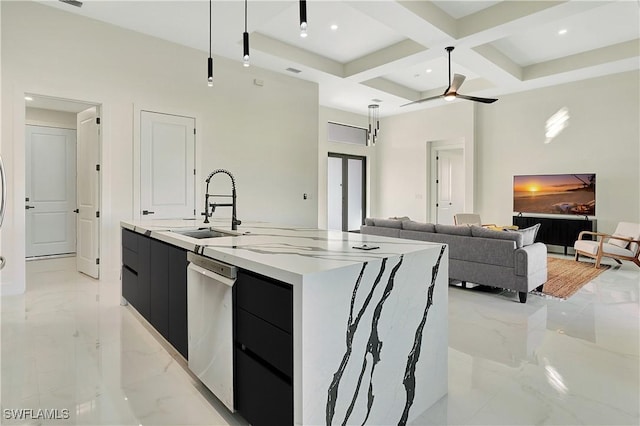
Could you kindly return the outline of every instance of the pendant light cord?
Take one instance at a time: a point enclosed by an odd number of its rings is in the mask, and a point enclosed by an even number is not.
[[[211,53],[212,39],[212,0],[209,0],[210,5],[209,3],[210,8],[209,13],[210,22],[209,29],[209,57],[213,56],[212,55]]]
[[[245,32],[247,32],[247,0],[245,0]]]

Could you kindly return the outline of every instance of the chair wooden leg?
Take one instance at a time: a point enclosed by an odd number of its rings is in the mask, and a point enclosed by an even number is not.
[[[595,268],[599,268],[600,266],[600,264],[602,256],[599,252],[598,255],[596,257]]]
[[[579,253],[577,250],[575,253],[575,261],[578,261],[579,259]]]
[[[636,265],[640,267],[640,258],[635,258],[633,261]]]

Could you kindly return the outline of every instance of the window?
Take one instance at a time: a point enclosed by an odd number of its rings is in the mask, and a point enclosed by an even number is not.
[[[327,124],[327,138],[329,142],[347,143],[365,146],[367,145],[367,129],[353,126],[329,122]]]

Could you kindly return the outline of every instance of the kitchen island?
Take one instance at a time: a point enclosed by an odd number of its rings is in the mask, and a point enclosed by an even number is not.
[[[275,411],[285,414],[278,418],[296,424],[408,424],[447,393],[447,312],[448,260],[447,247],[442,245],[353,233],[281,226],[263,223],[244,223],[235,235],[198,239],[174,231],[210,227],[229,232],[228,222],[214,221],[206,226],[196,220],[123,221],[123,296],[126,300],[125,275],[138,274],[128,264],[139,265],[142,258],[125,245],[136,237],[144,238],[138,247],[149,241],[183,252],[192,252],[240,268],[234,291],[234,309],[238,312],[233,332],[237,347],[234,364],[236,409],[253,424],[270,423],[264,416]],[[283,305],[259,300],[271,288],[284,295]],[[279,317],[288,303],[291,317],[282,323],[269,319]],[[153,295],[156,283],[151,282],[142,290]],[[270,333],[275,337],[266,344],[258,342]],[[257,337],[251,337],[247,329],[261,330]],[[185,261],[179,256],[178,266],[173,268],[179,272]],[[135,309],[146,309],[145,304],[132,302]],[[176,274],[169,265],[169,277]]]

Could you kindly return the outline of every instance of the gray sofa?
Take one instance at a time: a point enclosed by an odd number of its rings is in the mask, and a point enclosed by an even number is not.
[[[543,243],[534,243],[536,229],[520,232],[496,231],[477,226],[461,225],[457,226],[415,222],[410,220],[384,219],[366,218],[360,233],[449,244],[449,279],[460,280],[465,286],[467,282],[517,291],[521,303],[526,302],[528,292],[542,286],[547,280],[547,249]]]

